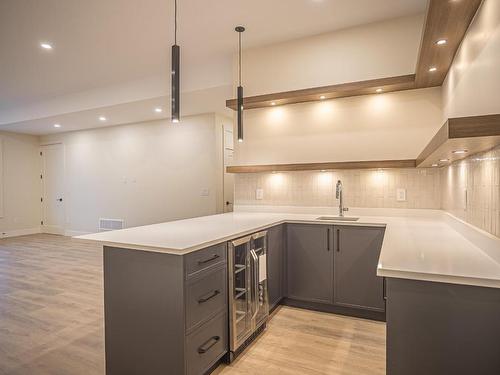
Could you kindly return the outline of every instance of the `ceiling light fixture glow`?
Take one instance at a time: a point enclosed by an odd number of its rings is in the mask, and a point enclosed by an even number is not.
[[[436,163],[432,164],[432,167],[438,167],[438,165],[439,164]]]
[[[437,68],[435,67],[431,67],[430,69],[429,67],[429,72],[433,72],[437,71]]]
[[[383,89],[381,88],[379,88],[375,91],[378,93],[384,92],[383,91]]]
[[[56,128],[61,128],[61,125],[59,124],[54,124],[53,127]]]
[[[103,122],[107,120],[108,119],[104,116],[100,116],[99,119],[99,120]]]
[[[158,107],[153,110],[157,113],[162,113],[163,111],[163,109]]]
[[[441,159],[438,161],[443,162],[447,162],[450,160],[448,159]]]
[[[447,44],[447,40],[445,39],[440,39],[436,41],[436,45],[443,45]]]
[[[320,100],[322,100],[326,99],[326,96],[325,95],[321,95],[320,98]]]
[[[451,152],[454,154],[464,154],[468,152],[468,150],[455,150]]]
[[[271,102],[271,105],[274,106],[276,105],[276,102]]]
[[[51,44],[45,42],[41,42],[43,43],[40,43],[40,47],[46,50],[52,50],[53,48]]]

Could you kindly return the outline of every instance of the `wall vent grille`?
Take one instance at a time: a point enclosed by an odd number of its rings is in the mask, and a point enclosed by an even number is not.
[[[112,219],[100,218],[99,221],[99,232],[108,231],[123,229],[124,227],[124,220],[122,219]]]

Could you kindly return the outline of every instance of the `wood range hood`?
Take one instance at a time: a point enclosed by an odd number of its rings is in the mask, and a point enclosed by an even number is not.
[[[429,0],[415,74],[354,82],[246,97],[243,102],[246,110],[261,108],[267,108],[271,106],[310,102],[321,100],[372,94],[441,86],[451,66],[453,59],[482,0],[471,0],[455,2],[439,0]],[[404,160],[353,161],[288,164],[228,166],[227,173],[251,173],[279,171],[379,168],[403,168],[440,166],[447,162],[461,159],[476,153],[488,150],[500,144],[500,114],[448,119],[416,159]],[[236,109],[236,99],[230,99],[226,101],[227,108]],[[436,41],[446,39],[446,48],[440,48]],[[455,151],[467,151],[462,154]]]

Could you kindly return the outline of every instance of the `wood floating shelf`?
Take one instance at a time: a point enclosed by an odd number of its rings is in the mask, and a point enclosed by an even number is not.
[[[228,173],[253,173],[276,172],[307,171],[351,169],[376,169],[430,167],[444,166],[454,161],[462,159],[474,154],[490,150],[500,144],[500,114],[454,118],[448,119],[416,159],[396,160],[361,161],[307,163],[229,166],[225,168]]]
[[[420,48],[416,71],[416,88],[441,86],[452,63],[453,59],[468,28],[481,3],[482,0],[452,1],[433,0],[429,0]],[[434,68],[433,72],[428,70]]]
[[[283,105],[310,102],[322,100],[398,91],[429,87],[441,86],[444,80],[462,40],[482,0],[451,1],[443,0],[429,0],[415,74],[376,79],[282,92],[246,97],[243,101],[244,109],[267,108],[276,105]],[[236,99],[230,99],[226,101],[226,107],[236,110]]]
[[[500,144],[500,114],[455,118],[448,119],[417,158],[416,163],[417,167],[421,167],[442,166],[454,161],[466,158],[471,155],[490,150]]]
[[[415,74],[362,81],[319,87],[277,93],[247,97],[245,97],[243,103],[244,109],[249,109],[264,108],[279,105],[292,104],[317,101],[321,100],[356,96],[372,94],[376,94],[378,89],[382,92],[389,92],[407,90],[415,88]],[[231,99],[226,101],[226,106],[236,111],[237,103],[237,99]]]
[[[290,164],[255,165],[237,166],[228,166],[225,170],[229,173],[252,173],[275,172],[308,171],[350,169],[365,169],[410,168],[416,168],[415,160],[384,160],[380,161],[357,161],[335,162],[308,163]]]

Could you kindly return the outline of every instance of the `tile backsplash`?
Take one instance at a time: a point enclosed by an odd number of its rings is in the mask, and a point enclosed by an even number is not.
[[[500,213],[499,209],[500,193],[499,183],[500,175],[500,146],[486,153],[475,155],[442,168],[426,169],[344,170],[326,171],[315,171],[237,174],[235,178],[235,205],[306,206],[319,207],[334,206],[339,203],[335,198],[335,184],[340,178],[344,187],[344,203],[345,207],[442,209],[482,229],[500,237]],[[406,199],[402,201],[397,199],[397,189],[405,189]],[[257,189],[261,189],[261,199],[257,199]]]
[[[335,198],[335,187],[337,180],[341,180],[343,184],[344,206],[349,207],[402,208],[423,208],[440,209],[440,175],[438,170],[432,169],[387,169],[385,170],[341,170],[320,172],[313,171],[274,173],[238,174],[235,180],[235,203],[241,205],[306,206],[332,206],[339,203]],[[398,201],[396,197],[397,189],[406,189],[406,201]],[[256,189],[263,189],[263,199],[257,199]]]
[[[488,152],[477,154],[440,169],[442,190],[441,199],[441,208],[449,212],[455,216],[500,238],[500,146]]]

